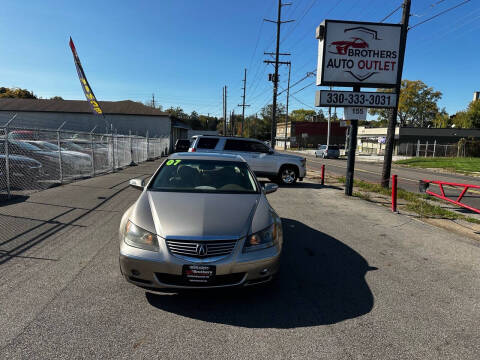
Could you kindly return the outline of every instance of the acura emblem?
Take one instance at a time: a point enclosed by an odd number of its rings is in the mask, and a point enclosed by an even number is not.
[[[205,256],[207,253],[207,248],[205,244],[197,244],[196,249],[196,251],[197,255],[201,256]]]

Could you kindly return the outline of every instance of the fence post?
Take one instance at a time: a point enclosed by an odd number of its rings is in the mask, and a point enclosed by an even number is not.
[[[91,144],[91,149],[92,167],[92,177],[95,177],[95,149],[93,130],[94,132],[95,128],[90,132]]]
[[[436,138],[434,141],[433,156],[434,157],[435,157],[436,147]]]
[[[408,156],[408,147],[409,143],[406,143],[406,146],[405,155]]]
[[[7,197],[7,199],[10,199],[10,178],[9,149],[9,126],[8,128],[9,123],[7,123],[5,127],[5,156],[6,176]]]
[[[59,178],[61,185],[63,182],[63,174],[62,159],[61,148],[60,135],[60,131],[57,131],[57,144],[59,152],[59,170],[60,180]]]
[[[322,164],[321,171],[321,185],[324,185],[325,170],[325,166],[326,165]]]
[[[112,172],[115,172],[115,135],[112,131],[111,139],[112,137]]]
[[[395,175],[392,175],[392,180],[391,199],[391,208],[392,212],[397,212],[397,175],[393,174]]]
[[[426,141],[425,150],[425,157],[427,157],[428,145],[428,141]]]
[[[130,150],[131,161],[129,166],[135,166],[136,164],[134,160],[133,142],[131,130],[129,130],[129,134]]]
[[[420,149],[420,141],[418,138],[417,142],[416,157],[419,157]]]
[[[7,199],[11,199],[11,191],[10,176],[10,172],[9,151],[9,126],[12,121],[17,117],[16,113],[5,125],[5,157],[6,179],[7,195]]]
[[[148,162],[149,158],[149,134],[147,129],[146,134],[146,159]]]
[[[60,180],[59,178],[61,185],[63,182],[63,170],[62,159],[61,144],[60,131],[62,128],[66,123],[66,121],[64,121],[57,129],[57,143],[59,154],[59,170]]]

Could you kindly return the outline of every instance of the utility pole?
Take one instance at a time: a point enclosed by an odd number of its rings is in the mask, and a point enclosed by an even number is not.
[[[404,0],[403,7],[402,19],[401,23],[402,25],[398,66],[397,82],[395,88],[395,92],[397,95],[396,106],[391,111],[391,116],[388,124],[384,158],[382,173],[381,184],[382,187],[388,188],[389,184],[394,143],[394,139],[397,120],[398,108],[399,101],[404,60],[406,44],[410,13],[411,0]]]
[[[235,136],[235,132],[234,115],[234,111],[233,108],[230,116],[230,134],[231,136]]]
[[[287,129],[288,125],[289,105],[289,99],[290,83],[291,67],[291,63],[289,63],[288,81],[287,88],[286,108],[285,128],[284,145],[284,150],[288,149],[287,148]]]
[[[277,27],[276,40],[275,63],[275,69],[273,79],[273,90],[272,113],[271,136],[271,145],[273,149],[275,147],[276,125],[276,110],[277,104],[278,82],[278,67],[281,62],[279,62],[279,58],[280,52],[279,53],[280,41],[280,36],[281,24],[291,22],[294,20],[281,21],[281,12],[282,6],[287,6],[292,4],[289,3],[282,4],[281,0],[278,0],[278,4],[277,21],[265,19],[265,21],[276,23]],[[268,63],[273,63],[270,61],[264,61]]]
[[[152,95],[152,108],[155,108],[155,98],[153,92]]]
[[[242,117],[241,134],[242,138],[244,136],[245,116],[245,107],[251,106],[245,104],[246,98],[246,82],[247,70],[245,67],[244,72],[243,86],[242,91],[243,89],[242,104],[237,105],[240,107],[242,107]]]

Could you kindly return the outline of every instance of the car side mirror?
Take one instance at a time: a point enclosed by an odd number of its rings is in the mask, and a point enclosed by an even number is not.
[[[140,179],[136,178],[138,179],[132,179],[129,181],[129,185],[134,188],[139,190],[143,190],[145,186],[145,182],[144,179]]]
[[[274,192],[278,190],[279,186],[277,184],[273,183],[266,183],[263,187],[266,194],[269,194]]]

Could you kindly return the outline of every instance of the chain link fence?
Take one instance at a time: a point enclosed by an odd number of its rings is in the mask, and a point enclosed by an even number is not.
[[[12,127],[8,126],[0,127],[0,200],[8,199],[13,195],[20,195],[48,188],[55,185],[111,172],[129,165],[154,159],[168,154],[169,138],[152,138],[129,135],[103,134],[31,128]]]
[[[435,141],[422,143],[419,141],[416,143],[401,143],[398,147],[397,155],[401,155],[415,157],[475,157],[480,155],[480,150],[478,145],[473,141],[459,141],[458,143],[448,144],[437,144]]]

